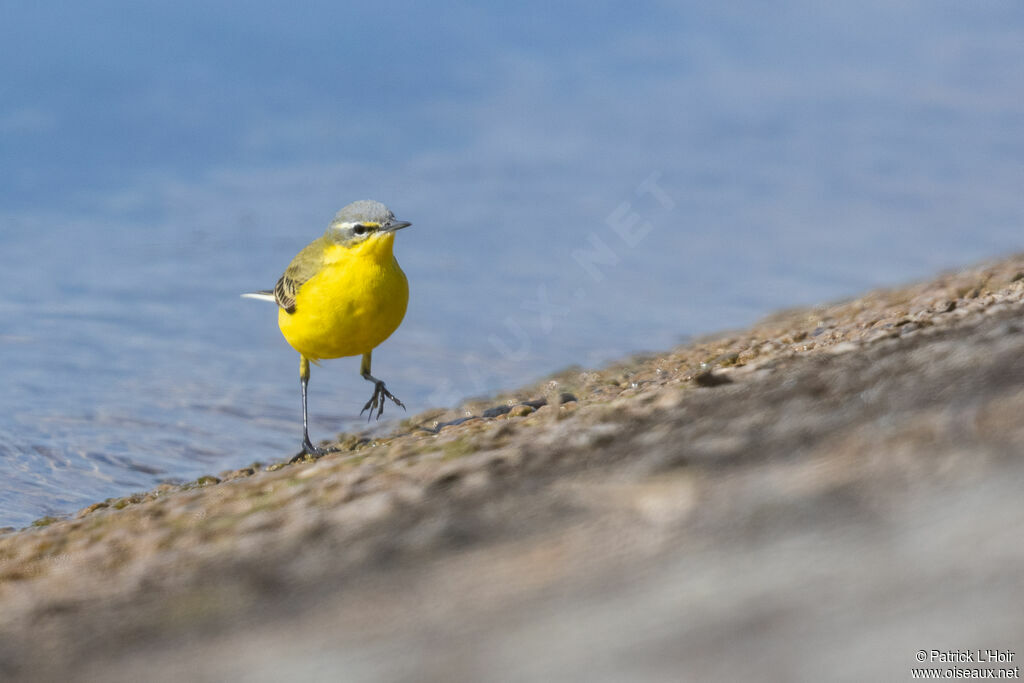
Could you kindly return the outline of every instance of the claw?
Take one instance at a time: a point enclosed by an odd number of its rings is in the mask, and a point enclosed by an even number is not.
[[[369,411],[367,421],[369,422],[372,417],[375,410],[377,410],[376,419],[380,419],[387,399],[389,399],[404,410],[406,406],[386,388],[384,382],[379,380],[375,382],[375,388],[373,394],[360,412],[360,416],[364,412]]]
[[[307,455],[316,460],[325,455],[330,453],[339,452],[341,449],[334,447],[319,447],[312,444],[308,439],[304,439],[302,452],[293,457],[289,462],[291,464],[304,460]]]

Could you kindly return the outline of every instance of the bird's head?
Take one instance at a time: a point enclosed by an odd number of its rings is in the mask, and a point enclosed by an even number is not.
[[[409,222],[396,220],[394,214],[382,203],[370,200],[360,200],[347,205],[336,214],[324,235],[327,239],[345,247],[375,250],[379,248],[390,250],[396,231],[411,225]]]

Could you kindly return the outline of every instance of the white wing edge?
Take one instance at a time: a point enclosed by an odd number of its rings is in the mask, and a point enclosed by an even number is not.
[[[241,294],[241,298],[248,298],[266,301],[271,302],[277,302],[273,293],[254,292],[252,293],[247,293]]]

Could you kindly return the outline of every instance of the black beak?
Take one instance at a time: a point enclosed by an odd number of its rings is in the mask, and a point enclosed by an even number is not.
[[[385,232],[393,232],[413,225],[409,222],[403,221],[392,221],[385,227]]]

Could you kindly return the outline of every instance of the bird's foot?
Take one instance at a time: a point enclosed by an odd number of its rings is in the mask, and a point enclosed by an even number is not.
[[[313,445],[309,439],[305,438],[303,442],[303,450],[288,462],[291,464],[302,461],[308,456],[315,460],[327,454],[340,451],[341,449],[334,447],[320,447]]]
[[[374,392],[371,398],[360,412],[360,416],[364,412],[369,411],[368,416],[368,422],[376,409],[377,412],[376,417],[378,420],[382,415],[386,399],[389,399],[397,405],[405,410],[404,404],[390,392],[386,388],[384,382],[377,380],[375,384]]]

